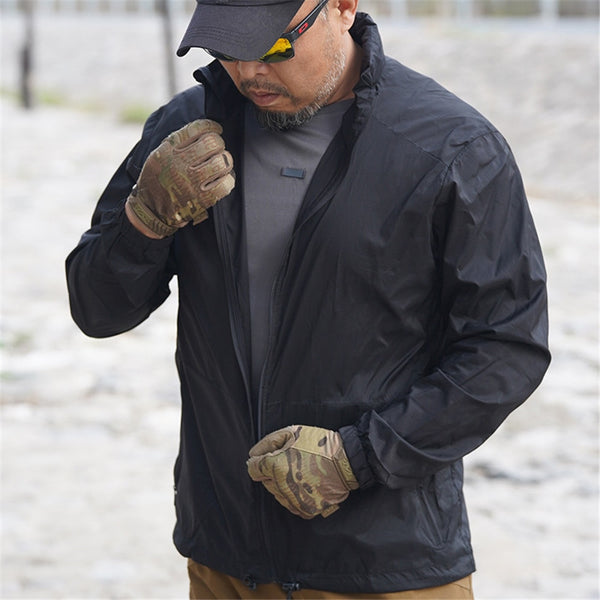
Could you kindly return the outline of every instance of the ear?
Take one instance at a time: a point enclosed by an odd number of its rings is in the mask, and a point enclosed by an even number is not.
[[[334,7],[339,11],[341,23],[345,31],[348,31],[353,25],[358,7],[358,0],[334,0]]]

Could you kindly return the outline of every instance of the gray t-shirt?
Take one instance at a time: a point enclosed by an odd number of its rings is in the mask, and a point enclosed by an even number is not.
[[[353,100],[348,100],[326,106],[304,125],[287,131],[277,132],[261,127],[257,121],[254,106],[248,105],[245,117],[245,131],[243,189],[249,280],[252,364],[252,388],[256,399],[259,387],[260,377],[268,346],[270,304],[272,288],[292,234],[296,218],[308,186],[322,156],[341,124],[342,117]]]

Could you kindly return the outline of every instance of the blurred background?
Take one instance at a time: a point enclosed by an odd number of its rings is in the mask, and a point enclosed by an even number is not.
[[[139,137],[144,118],[174,92],[194,84],[191,72],[209,59],[200,49],[178,59],[174,54],[195,4],[188,0],[0,0],[1,65],[0,96],[1,139],[1,318],[0,322],[1,394],[1,500],[0,597],[5,598],[186,598],[186,565],[169,540],[173,526],[172,467],[177,452],[179,404],[174,358],[176,293],[138,329],[107,341],[87,339],[70,320],[63,261],[88,225],[96,200],[117,166]],[[509,418],[492,439],[466,459],[466,490],[478,569],[474,581],[477,598],[598,598],[598,168],[598,0],[363,0],[360,6],[379,23],[387,54],[431,76],[483,112],[506,136],[520,164],[545,255],[549,277],[552,364],[545,380],[529,401]]]

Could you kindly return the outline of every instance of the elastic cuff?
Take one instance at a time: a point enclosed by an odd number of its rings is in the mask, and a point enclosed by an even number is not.
[[[145,262],[149,260],[153,262],[160,259],[172,243],[172,236],[160,239],[153,239],[145,235],[136,229],[126,216],[124,205],[103,214],[101,223],[102,233],[102,240],[107,252],[107,257],[115,249],[119,248],[121,252],[125,252],[139,261]]]

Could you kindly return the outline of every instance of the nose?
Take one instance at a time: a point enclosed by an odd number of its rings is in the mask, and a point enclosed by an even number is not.
[[[253,79],[256,75],[268,73],[269,69],[269,65],[266,63],[254,60],[256,61],[236,61],[236,67],[241,78],[244,79]]]

